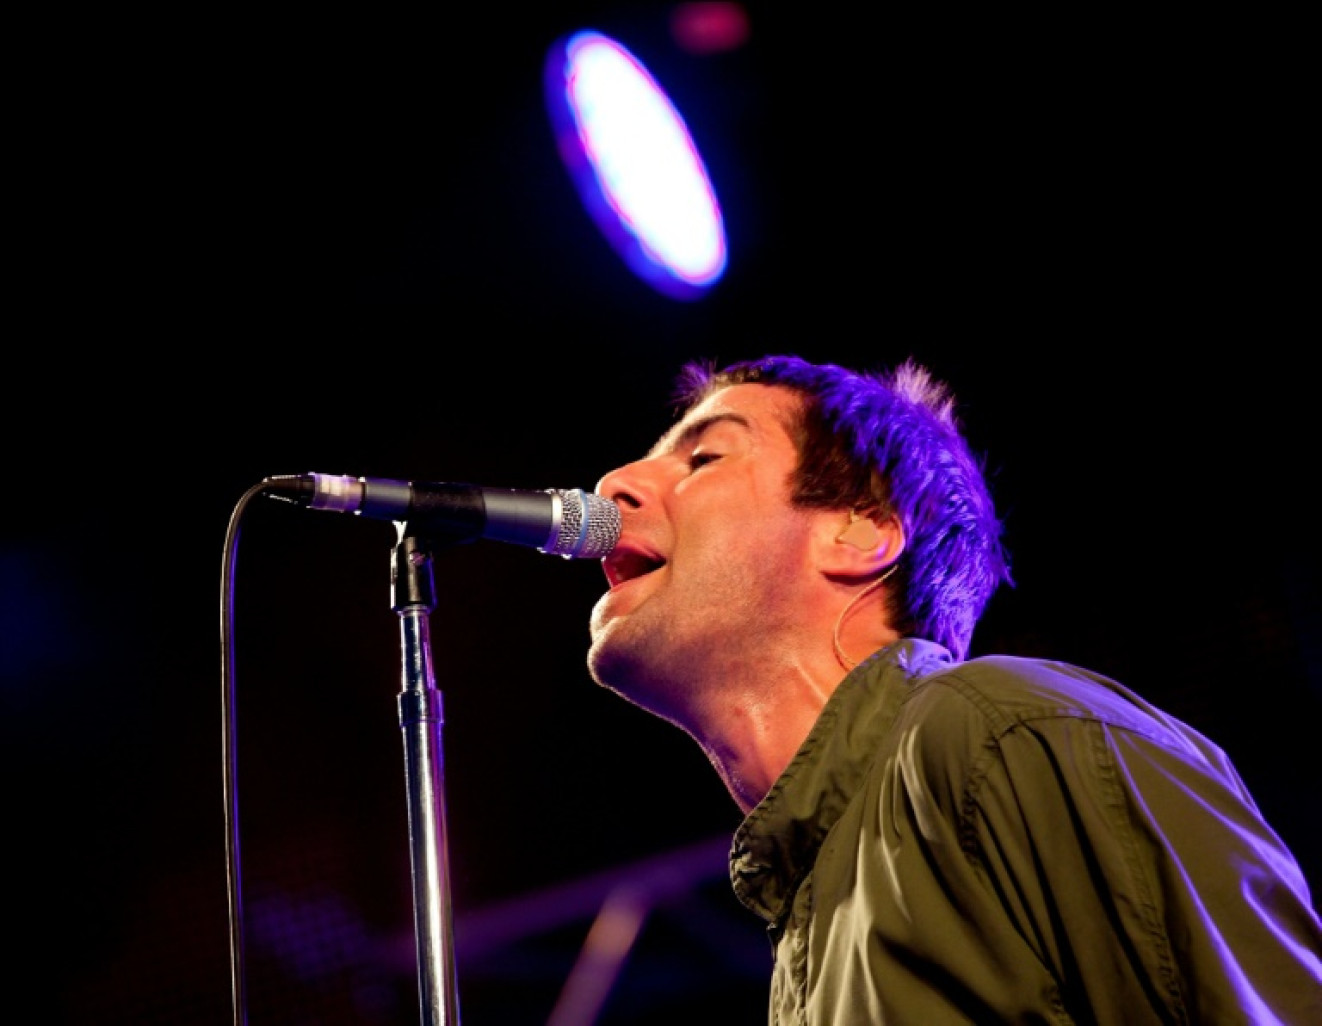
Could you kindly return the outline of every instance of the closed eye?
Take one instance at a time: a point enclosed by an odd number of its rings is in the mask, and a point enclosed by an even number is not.
[[[720,454],[709,452],[704,452],[696,451],[690,455],[688,462],[691,470],[695,471],[708,464],[715,461],[720,458]]]

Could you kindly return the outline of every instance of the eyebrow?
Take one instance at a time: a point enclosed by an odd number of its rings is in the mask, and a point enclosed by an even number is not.
[[[748,419],[741,414],[731,412],[710,414],[689,424],[673,429],[656,443],[648,454],[649,458],[668,453],[690,446],[713,425],[721,423],[733,423],[741,426],[746,430],[751,430],[751,425]]]

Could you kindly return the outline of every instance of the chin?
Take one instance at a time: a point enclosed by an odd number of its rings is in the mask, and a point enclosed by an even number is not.
[[[648,660],[632,643],[626,630],[626,621],[618,617],[602,620],[594,617],[591,629],[592,638],[587,657],[587,663],[590,674],[597,683],[630,699],[638,691],[649,675]]]
[[[599,619],[594,613],[590,627],[591,640],[587,656],[587,663],[589,671],[597,683],[607,686],[611,686],[609,682],[613,675],[611,671],[613,666],[620,661],[611,651],[611,642],[615,621]]]

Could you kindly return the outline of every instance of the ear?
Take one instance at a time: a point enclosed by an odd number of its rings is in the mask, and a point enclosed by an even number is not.
[[[828,575],[848,577],[866,577],[886,568],[898,559],[904,548],[904,534],[896,517],[890,516],[880,521],[851,510],[847,522],[841,523],[837,514],[831,514],[827,526],[829,539],[820,546],[820,569]]]

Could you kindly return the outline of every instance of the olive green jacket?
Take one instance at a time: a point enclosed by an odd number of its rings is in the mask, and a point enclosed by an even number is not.
[[[878,652],[844,679],[788,768],[734,836],[731,878],[740,901],[767,921],[775,953],[769,1022],[818,1026],[973,1023],[1322,1023],[1322,929],[1295,859],[1264,820],[1226,755],[1206,738],[1112,681],[1063,663],[991,656],[956,664],[942,647],[910,638]]]

